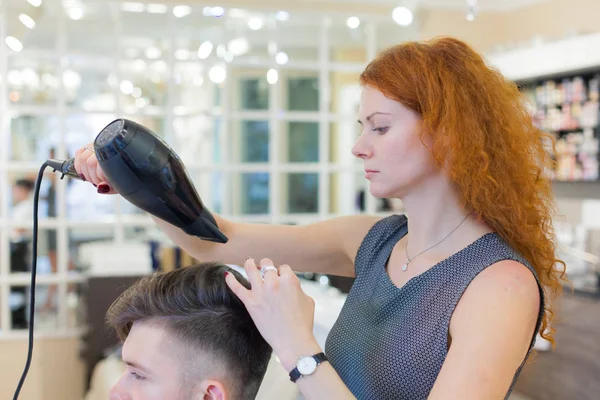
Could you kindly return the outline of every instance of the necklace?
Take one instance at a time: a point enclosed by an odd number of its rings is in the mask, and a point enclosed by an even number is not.
[[[435,244],[417,254],[414,257],[410,258],[407,251],[408,239],[408,237],[405,246],[405,252],[407,260],[406,261],[402,268],[402,271],[406,271],[410,262],[422,254],[443,242],[445,240],[461,226],[472,213],[469,213],[452,231],[441,240]]]

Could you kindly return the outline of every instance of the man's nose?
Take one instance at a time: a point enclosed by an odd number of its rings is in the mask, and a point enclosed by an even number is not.
[[[122,387],[122,381],[121,383],[122,377],[112,388],[110,391],[109,398],[111,400],[132,400],[132,398]]]

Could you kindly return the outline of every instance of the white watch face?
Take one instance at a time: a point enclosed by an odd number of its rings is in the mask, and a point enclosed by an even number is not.
[[[315,372],[317,366],[317,362],[315,361],[313,357],[303,357],[298,361],[297,366],[299,372],[304,376],[310,375]]]

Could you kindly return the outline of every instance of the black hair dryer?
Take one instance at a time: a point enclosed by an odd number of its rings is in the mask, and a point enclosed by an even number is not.
[[[134,205],[147,212],[180,228],[188,234],[213,242],[226,243],[228,239],[219,229],[215,219],[201,201],[181,160],[173,150],[158,136],[146,127],[126,119],[117,119],[109,124],[99,133],[94,142],[94,147],[98,161],[109,182],[120,195]],[[74,167],[74,158],[66,161],[58,160],[48,160],[49,165],[63,174],[81,180]]]

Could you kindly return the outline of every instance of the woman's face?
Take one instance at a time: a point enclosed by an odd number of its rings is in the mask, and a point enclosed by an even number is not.
[[[362,126],[362,132],[351,151],[356,157],[363,159],[366,178],[370,181],[370,191],[373,196],[383,198],[402,198],[412,188],[421,183],[429,176],[437,171],[430,152],[422,143],[419,136],[421,118],[419,114],[396,101],[386,97],[378,90],[369,86],[365,86],[362,91],[359,112],[359,122]]]

